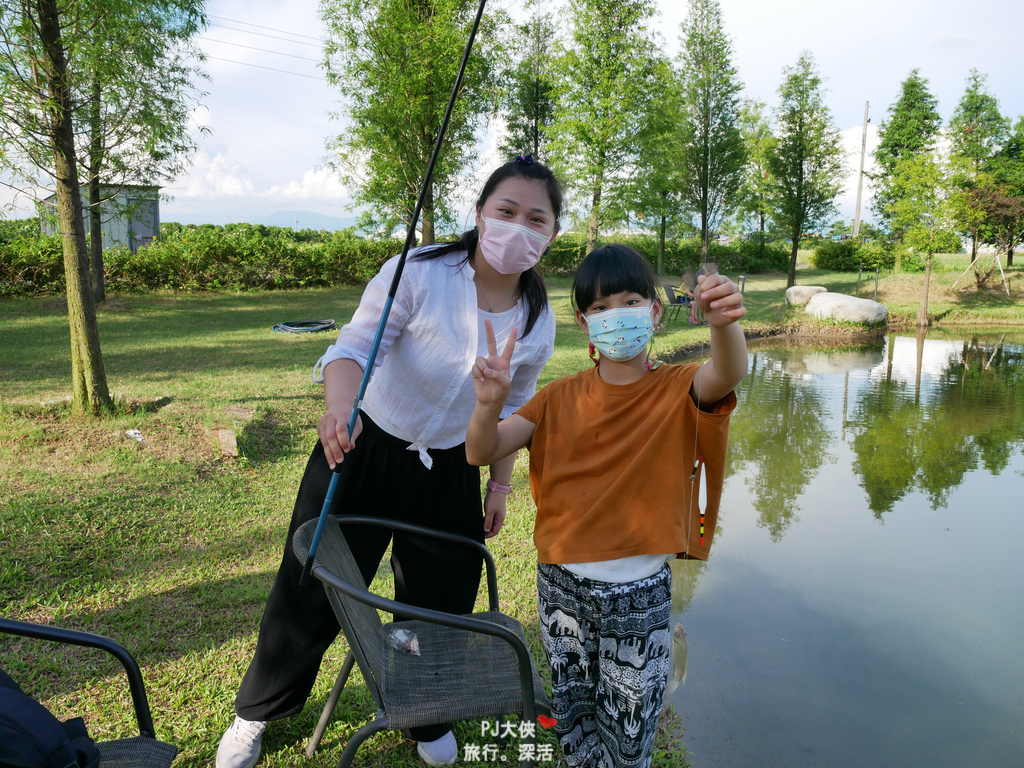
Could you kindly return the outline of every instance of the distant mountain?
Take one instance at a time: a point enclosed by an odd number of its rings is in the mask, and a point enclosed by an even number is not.
[[[297,229],[310,229],[336,231],[355,226],[357,218],[353,216],[343,217],[336,217],[303,210],[298,211],[276,211],[266,216],[251,219],[248,223]]]

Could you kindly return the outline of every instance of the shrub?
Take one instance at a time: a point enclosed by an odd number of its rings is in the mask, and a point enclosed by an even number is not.
[[[766,243],[764,256],[762,258],[760,242],[745,241],[729,245],[713,242],[709,243],[709,259],[718,262],[722,272],[731,275],[786,270],[789,256],[785,243]],[[586,236],[579,233],[564,233],[557,238],[539,265],[546,275],[571,276],[586,253]],[[695,271],[701,263],[701,244],[698,238],[669,238],[665,244],[665,274],[669,276],[681,275],[686,270]],[[654,268],[658,265],[659,237],[647,234],[628,234],[601,238],[600,244],[616,242],[631,246],[646,257]]]
[[[790,256],[790,251],[787,244],[779,241],[773,242],[765,242],[762,254],[762,244],[759,238],[749,240],[742,240],[728,247],[731,252],[725,259],[724,264],[720,259],[720,269],[727,274],[748,274],[772,271],[788,271]]]
[[[25,238],[34,238],[40,236],[40,223],[38,217],[33,217],[29,218],[9,220],[5,219],[0,219],[0,248],[14,241]]]
[[[561,234],[555,239],[539,263],[539,268],[545,275],[554,276],[572,276],[575,272],[578,265],[586,254],[586,235],[578,233],[571,232]]]
[[[861,244],[853,239],[841,241],[821,240],[816,245],[811,260],[814,267],[818,269],[841,272],[857,272],[863,263],[863,258],[861,254]]]
[[[364,283],[377,273],[384,262],[401,251],[402,241],[392,238],[367,240],[355,235],[354,231],[328,232],[243,224],[213,225],[186,225],[170,222],[162,225],[160,240],[134,253],[121,245],[104,250],[105,279],[109,293],[134,293],[160,289],[176,291],[249,290],[327,286]],[[0,296],[57,293],[65,291],[60,238],[39,236],[36,221],[0,228]],[[718,261],[723,272],[734,275],[786,268],[788,256],[784,244],[771,242],[762,258],[759,243],[746,242],[727,245],[714,242],[709,245],[709,258]],[[559,235],[539,264],[545,275],[571,276],[586,253],[586,236],[572,232]],[[702,253],[698,239],[668,239],[665,245],[665,269],[667,275],[680,275],[685,269],[696,269]],[[605,239],[601,242],[623,242],[635,248],[657,266],[659,238],[648,234],[630,234]]]
[[[16,235],[7,241],[0,240],[0,296],[37,295],[59,294],[64,291],[64,268],[61,238],[57,235],[40,236],[38,228],[29,236],[20,235],[13,228],[8,230]]]

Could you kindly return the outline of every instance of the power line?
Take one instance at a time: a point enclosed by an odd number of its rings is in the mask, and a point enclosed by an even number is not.
[[[207,56],[207,58],[232,63],[283,73],[318,80],[322,82],[326,82],[325,78],[294,72],[243,62],[223,58],[214,56]]]
[[[316,63],[320,63],[318,59],[300,56],[246,45],[208,38],[204,38],[205,42],[210,42],[235,46],[272,54],[284,56],[312,62]]]
[[[273,28],[263,26],[219,16],[208,14],[209,18],[216,18],[233,23],[245,25],[267,30],[309,39],[320,41],[320,38],[291,32],[284,30]]]
[[[294,44],[308,46],[320,49],[321,45],[299,41],[283,37],[256,32],[248,30],[240,29],[222,24],[212,23],[211,26],[223,28],[242,33],[274,39],[285,41]]]

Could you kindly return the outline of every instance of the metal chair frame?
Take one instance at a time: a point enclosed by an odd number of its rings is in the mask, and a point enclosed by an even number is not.
[[[324,585],[329,600],[349,645],[350,650],[329,696],[306,752],[311,758],[320,741],[354,664],[358,665],[377,710],[376,718],[359,729],[349,740],[338,763],[339,768],[348,768],[360,745],[371,736],[390,727],[380,683],[377,679],[362,647],[362,640],[351,625],[343,605],[343,598],[349,598],[378,610],[402,617],[403,625],[409,621],[435,624],[498,638],[510,646],[516,655],[521,693],[521,707],[524,720],[536,722],[537,678],[531,654],[522,637],[502,624],[476,617],[484,614],[458,615],[414,606],[379,596],[336,575],[320,562],[324,552],[337,544],[335,536],[344,541],[340,526],[327,526],[311,571]],[[342,525],[370,525],[431,537],[471,547],[481,554],[485,563],[490,613],[499,613],[496,571],[491,553],[483,544],[462,536],[385,518],[357,516],[342,516],[333,518]],[[294,551],[301,562],[306,559],[315,521],[308,521],[295,533]],[[521,762],[522,768],[533,768],[534,760],[528,759]],[[536,744],[536,736],[525,737],[524,743]],[[518,621],[500,615],[518,627]]]
[[[140,667],[132,655],[122,646],[108,637],[82,631],[16,620],[0,618],[0,633],[76,646],[100,649],[112,655],[121,663],[127,676],[135,715],[140,734],[136,737],[96,743],[101,755],[100,768],[154,768],[170,766],[177,752],[177,748],[156,739],[153,721]]]
[[[668,300],[665,305],[666,321],[673,322],[677,317],[682,307],[689,307],[690,302],[680,290],[679,286],[668,284],[662,284]]]

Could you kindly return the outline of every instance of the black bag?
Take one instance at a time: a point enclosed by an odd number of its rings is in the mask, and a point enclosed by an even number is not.
[[[89,736],[82,718],[76,718],[61,722],[43,706],[25,694],[6,673],[0,670],[0,768],[98,768],[101,755],[94,742]]]

